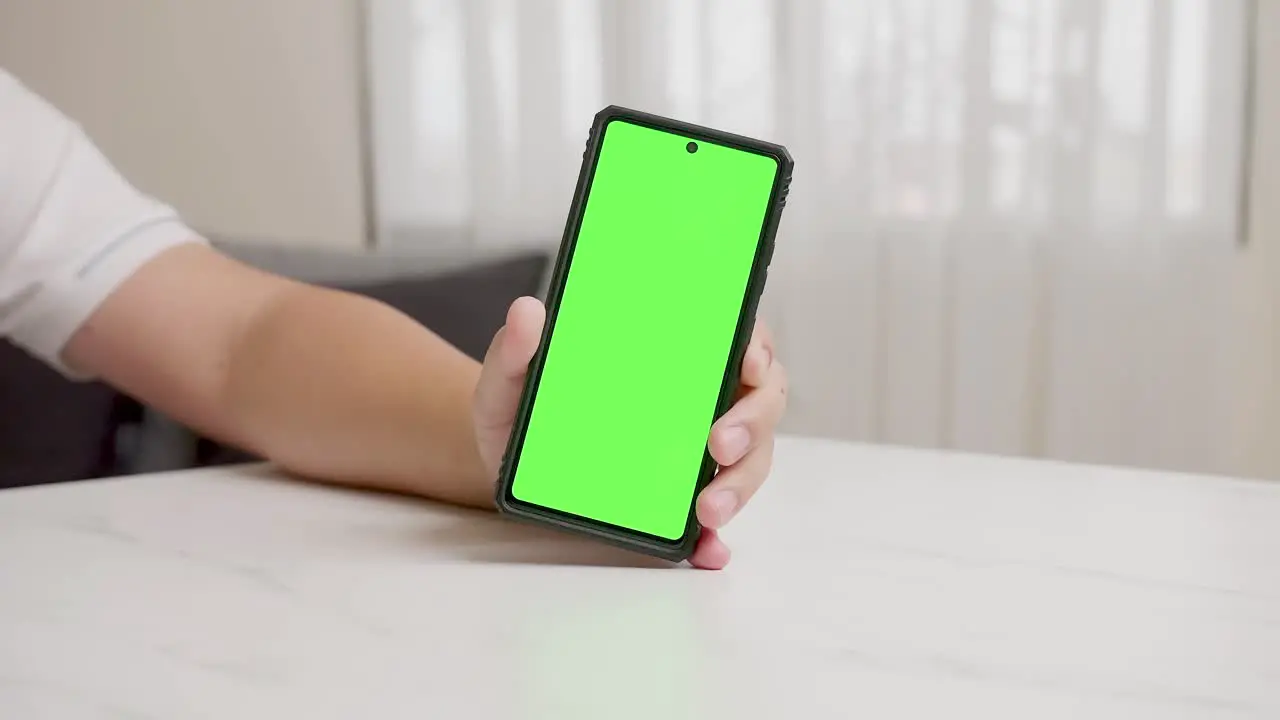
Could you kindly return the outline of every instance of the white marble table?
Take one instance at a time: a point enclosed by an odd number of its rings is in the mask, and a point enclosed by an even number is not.
[[[1280,716],[1280,485],[788,440],[781,442],[774,480],[726,534],[737,554],[729,569],[718,574],[640,563],[629,555],[477,513],[278,480],[261,468],[224,469],[0,492],[0,717],[28,720],[83,718],[362,718],[698,719],[713,718],[948,718],[1013,719],[1274,718]]]

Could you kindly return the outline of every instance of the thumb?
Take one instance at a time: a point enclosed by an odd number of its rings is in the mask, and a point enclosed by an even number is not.
[[[521,297],[512,304],[508,311],[505,325],[499,330],[487,351],[475,395],[476,423],[487,429],[506,429],[514,419],[529,363],[538,348],[545,320],[545,308],[539,300],[531,297]]]

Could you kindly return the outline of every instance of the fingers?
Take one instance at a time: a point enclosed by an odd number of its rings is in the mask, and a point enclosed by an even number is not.
[[[705,528],[718,529],[728,523],[751,498],[767,478],[772,464],[774,443],[771,437],[757,447],[738,463],[721,471],[699,496],[696,509],[698,520]]]
[[[719,570],[725,567],[729,561],[731,556],[730,550],[718,536],[715,530],[709,529],[704,529],[698,542],[694,552],[689,559],[690,564],[699,568],[711,570]]]
[[[700,523],[707,528],[718,528],[726,524],[755,493],[767,477],[772,464],[774,433],[786,407],[787,379],[785,368],[774,358],[771,337],[764,324],[757,324],[744,364],[743,385],[748,389],[745,395],[713,425],[708,445],[711,455],[723,469],[698,498],[697,512]]]
[[[490,426],[509,424],[514,418],[529,363],[537,350],[545,320],[545,309],[539,300],[529,297],[523,297],[516,300],[509,309],[505,325],[496,334],[486,354],[475,396],[476,420]]]
[[[750,390],[713,425],[709,441],[709,448],[714,459],[720,466],[731,466],[738,462],[762,441],[771,437],[785,410],[786,403],[787,381],[785,369],[774,359],[759,385]]]
[[[506,323],[500,332],[504,335],[502,342],[498,343],[495,336],[496,355],[492,358],[504,377],[516,376],[523,378],[529,363],[538,348],[545,320],[545,309],[541,302],[531,297],[521,297],[514,301],[508,311]],[[486,363],[491,359],[486,356]]]
[[[755,325],[750,343],[744,356],[740,382],[747,387],[758,387],[764,384],[768,378],[769,371],[773,363],[774,353],[774,343],[771,332],[763,322],[757,321]]]

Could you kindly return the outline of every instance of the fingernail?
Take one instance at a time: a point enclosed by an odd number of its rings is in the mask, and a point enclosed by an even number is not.
[[[732,464],[736,462],[746,453],[751,438],[745,427],[739,426],[731,426],[722,433],[721,443],[726,456],[724,464]]]
[[[720,527],[729,521],[736,512],[738,505],[737,494],[730,490],[719,490],[714,493],[710,499],[710,503],[717,522],[716,527]]]

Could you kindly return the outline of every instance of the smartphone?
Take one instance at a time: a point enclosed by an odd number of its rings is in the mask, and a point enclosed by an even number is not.
[[[613,544],[676,562],[689,557],[701,531],[694,512],[697,495],[719,469],[707,450],[711,425],[734,401],[742,357],[749,342],[794,164],[785,147],[612,105],[595,115],[565,230],[546,296],[547,318],[539,349],[532,360],[497,485],[496,506],[506,514],[594,537]]]

